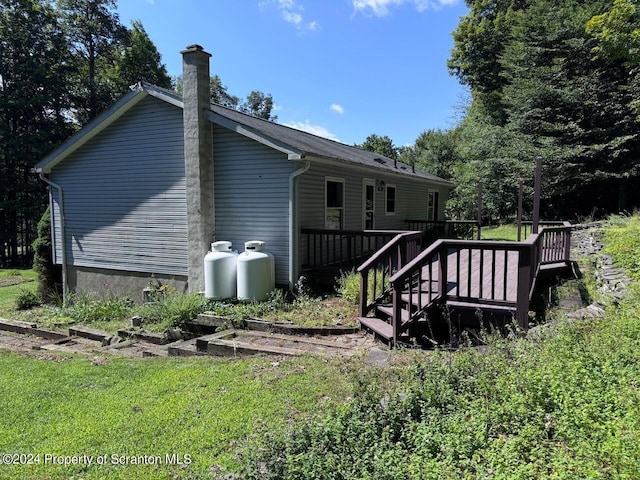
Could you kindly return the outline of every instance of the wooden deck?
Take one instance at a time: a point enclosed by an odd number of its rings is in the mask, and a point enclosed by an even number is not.
[[[430,317],[435,317],[433,308],[439,305],[510,314],[525,331],[528,327],[530,301],[540,276],[559,273],[570,266],[569,256],[571,233],[571,226],[567,224],[559,227],[549,227],[521,242],[474,241],[468,240],[439,240],[413,257],[408,259],[394,271],[385,265],[385,250],[395,251],[398,247],[391,242],[358,269],[361,275],[361,295],[360,322],[392,345],[403,337],[411,336],[411,329]]]

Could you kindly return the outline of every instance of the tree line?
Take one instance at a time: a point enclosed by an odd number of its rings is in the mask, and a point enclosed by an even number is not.
[[[37,224],[48,203],[46,185],[30,172],[33,166],[71,135],[129,91],[130,86],[140,81],[145,81],[164,88],[179,88],[182,79],[170,77],[158,51],[140,21],[133,21],[130,27],[123,25],[117,12],[117,0],[0,0],[0,267],[30,265]],[[229,92],[218,76],[211,78],[211,99],[238,110],[272,120],[273,98],[258,91],[252,91],[244,102]]]
[[[518,185],[523,180],[527,199],[532,199],[534,160],[540,155],[544,158],[542,215],[548,218],[568,218],[628,210],[640,205],[640,194],[637,187],[640,176],[640,26],[637,0],[465,0],[470,9],[453,32],[454,46],[448,64],[449,71],[470,88],[471,95],[463,119],[451,130],[430,130],[423,132],[412,146],[394,150],[399,159],[452,181],[457,185],[447,208],[454,218],[475,218],[478,181],[484,183],[484,217],[498,221],[512,219],[516,212]]]

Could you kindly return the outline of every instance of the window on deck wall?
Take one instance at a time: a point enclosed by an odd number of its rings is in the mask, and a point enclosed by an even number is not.
[[[439,199],[439,191],[428,191],[427,214],[427,220],[434,221],[438,221]]]
[[[396,189],[395,185],[387,185],[385,192],[385,213],[388,215],[392,215],[396,213]]]
[[[366,230],[370,230],[374,228],[375,199],[375,180],[364,179],[363,184],[363,228]]]
[[[344,179],[326,177],[325,182],[325,229],[340,230],[344,228]]]

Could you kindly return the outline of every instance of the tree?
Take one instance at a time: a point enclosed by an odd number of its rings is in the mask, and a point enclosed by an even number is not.
[[[215,75],[210,77],[210,92],[211,102],[236,110],[239,110],[240,101],[239,97],[232,95],[228,92],[228,87],[224,85],[218,75]]]
[[[471,182],[482,180],[485,184],[486,211],[502,219],[516,212],[513,201],[519,180],[531,179],[534,160],[539,155],[544,158],[543,216],[563,216],[590,213],[595,203],[605,211],[617,210],[619,188],[627,179],[639,177],[637,157],[640,148],[636,123],[629,105],[635,98],[627,84],[628,72],[623,62],[612,58],[593,58],[594,39],[584,31],[588,20],[599,15],[610,5],[609,0],[567,1],[531,0],[525,2],[471,0],[470,18],[461,22],[467,29],[459,29],[450,65],[454,73],[471,86],[472,104],[467,116],[460,126],[460,144],[458,148],[462,163],[456,164],[454,181],[466,195],[472,195]],[[459,196],[459,208],[466,208],[471,202]],[[501,40],[500,44],[493,41],[497,35]]]
[[[445,179],[450,180],[453,174],[454,165],[459,161],[459,157],[457,149],[458,138],[457,137],[457,130],[444,131],[439,129],[433,129],[422,132],[416,140],[414,149],[415,161],[416,167]]]
[[[630,92],[632,99],[629,106],[634,110],[640,121],[640,11],[635,0],[615,0],[611,10],[593,17],[587,22],[586,31],[598,40],[598,45],[594,47],[592,51],[598,59],[618,60],[623,61],[629,70],[629,80],[627,86]]]
[[[84,124],[112,104],[117,96],[117,87],[112,86],[107,72],[113,71],[112,66],[117,62],[118,56],[127,36],[127,30],[120,22],[116,9],[116,0],[59,0],[57,4],[72,50],[74,73],[74,108],[78,122]]]
[[[165,65],[161,63],[161,57],[155,45],[149,37],[140,21],[134,20],[130,31],[126,34],[125,45],[115,63],[114,69],[109,75],[113,80],[114,87],[117,94],[121,95],[126,93],[131,85],[140,81],[144,81],[166,89],[172,88],[172,78],[168,75]]]
[[[263,92],[253,90],[247,97],[247,101],[242,106],[241,110],[253,116],[267,120],[273,121],[277,121],[277,116],[272,116],[271,112],[273,108],[273,100],[270,94],[265,95]]]
[[[240,97],[230,94],[227,86],[223,84],[221,78],[217,75],[210,76],[210,99],[212,103],[260,118],[272,121],[277,121],[277,116],[272,116],[271,113],[274,105],[272,96],[257,90],[252,91],[247,97],[246,101],[241,102]],[[175,82],[176,90],[181,94],[183,90],[182,83],[182,77],[178,76]]]
[[[2,0],[0,13],[0,264],[17,264],[29,257],[37,220],[45,208],[46,200],[45,190],[42,184],[30,171],[31,167],[71,132],[65,116],[68,103],[66,72],[68,46],[61,27],[51,6],[45,0]]]
[[[376,134],[370,134],[361,145],[355,145],[359,148],[376,153],[383,156],[393,159],[398,159],[398,154],[397,149],[394,145],[390,137],[386,136],[379,136]]]
[[[48,207],[37,224],[37,232],[38,236],[33,244],[34,256],[33,268],[38,273],[38,292],[41,299],[46,302],[56,299],[62,294],[62,267],[53,263],[53,257],[51,231],[51,219],[50,210]]]

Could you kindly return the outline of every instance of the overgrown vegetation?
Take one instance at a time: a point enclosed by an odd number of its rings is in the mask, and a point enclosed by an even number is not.
[[[615,225],[608,230],[606,236],[606,245],[605,252],[610,253],[614,258],[617,264],[625,268],[636,281],[640,281],[640,215],[637,214],[631,217],[619,218]]]
[[[640,287],[636,284],[631,288],[629,297],[619,304],[608,307],[606,318],[569,322],[561,318],[557,326],[532,339],[514,335],[508,338],[485,335],[486,348],[464,348],[456,352],[436,351],[434,355],[413,360],[409,378],[383,383],[372,372],[362,372],[351,400],[315,421],[293,425],[286,434],[267,432],[251,451],[243,472],[248,479],[340,478],[429,479],[489,478],[496,479],[569,478],[636,478],[640,451],[640,390],[637,380],[640,370],[637,353],[640,346]],[[633,266],[635,258],[622,239],[620,246],[612,248],[616,261],[627,268]],[[621,238],[629,234],[633,245],[638,243],[637,217],[623,230],[608,234]]]
[[[204,312],[240,321],[250,318],[256,318],[309,326],[354,325],[357,312],[359,293],[359,277],[353,273],[338,280],[340,295],[318,295],[302,284],[293,296],[276,289],[265,302],[239,302],[234,300],[216,301],[208,300],[200,295],[179,293],[167,285],[159,285],[151,292],[152,302],[139,305],[126,298],[85,293],[69,294],[67,305],[63,306],[58,296],[57,302],[37,308],[42,303],[35,291],[35,282],[27,288],[19,288],[23,281],[17,276],[0,277],[0,287],[2,286],[2,278],[15,278],[16,287],[0,288],[0,313],[5,310],[7,316],[27,321],[36,321],[43,326],[52,328],[67,326],[71,324],[84,324],[110,332],[129,327],[131,317],[140,316],[145,329],[161,332],[169,328],[184,328],[187,322]],[[3,292],[7,292],[5,306],[3,302]],[[26,312],[16,312],[15,310],[34,309]]]

